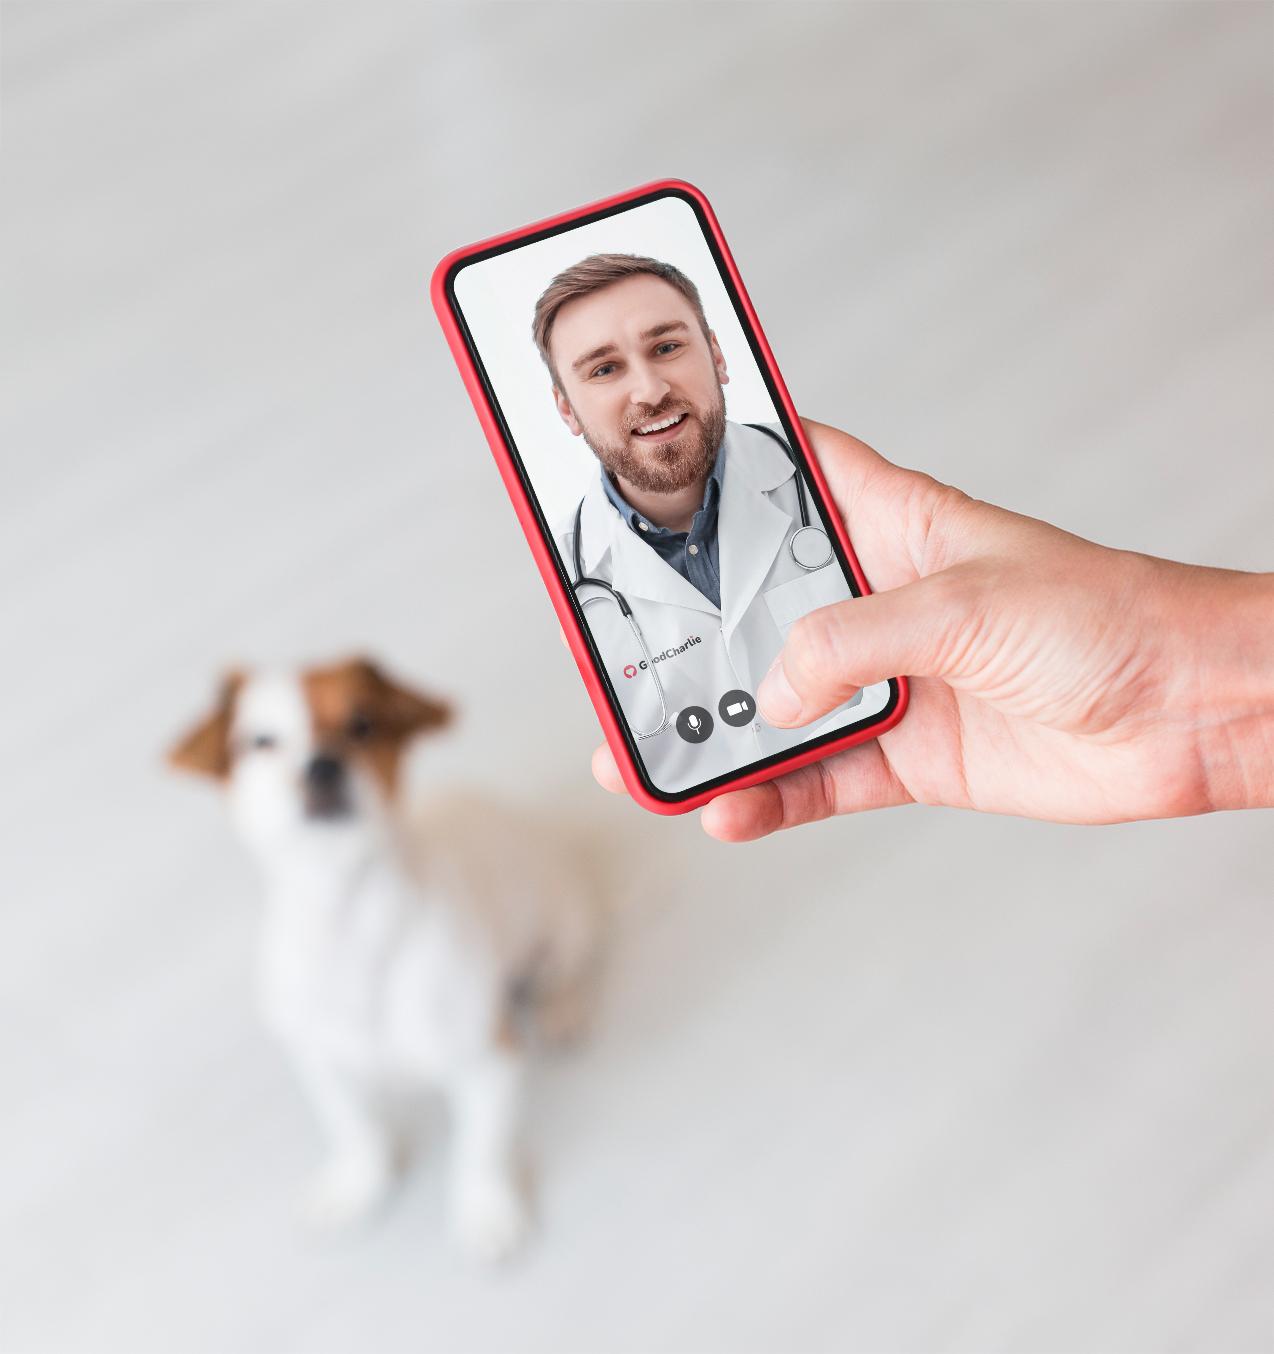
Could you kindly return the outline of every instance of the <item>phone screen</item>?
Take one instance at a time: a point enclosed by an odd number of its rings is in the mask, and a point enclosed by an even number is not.
[[[448,289],[460,326],[585,629],[599,670],[649,788],[663,799],[683,798],[890,715],[898,698],[893,681],[866,687],[817,723],[796,730],[771,727],[757,711],[755,691],[800,616],[858,593],[767,370],[719,251],[694,199],[672,188],[468,258],[452,273]]]

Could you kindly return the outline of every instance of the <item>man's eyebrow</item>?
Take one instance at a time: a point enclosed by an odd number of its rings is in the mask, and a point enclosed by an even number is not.
[[[638,338],[644,342],[678,330],[688,330],[689,326],[683,321],[668,321],[655,326],[641,333]],[[571,365],[571,369],[576,372],[582,367],[606,355],[618,351],[614,343],[608,343],[594,349],[578,358]]]
[[[572,370],[577,371],[582,367],[609,353],[618,351],[613,343],[608,343],[594,349],[578,358],[572,364]]]
[[[683,321],[669,321],[650,328],[638,336],[643,342],[677,330],[688,330],[689,326]]]

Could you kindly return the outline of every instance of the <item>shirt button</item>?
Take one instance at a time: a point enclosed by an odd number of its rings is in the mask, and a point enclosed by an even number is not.
[[[699,552],[698,550],[698,546],[694,544],[690,544],[688,547],[689,554],[693,556],[697,556]]]
[[[639,522],[638,524],[639,528],[642,532],[646,532],[649,530],[647,522]]]

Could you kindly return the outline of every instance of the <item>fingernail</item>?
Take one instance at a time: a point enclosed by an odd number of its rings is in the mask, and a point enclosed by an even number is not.
[[[795,722],[801,713],[801,700],[790,684],[779,659],[774,664],[761,683],[757,693],[758,706],[765,717],[772,723],[786,724]]]

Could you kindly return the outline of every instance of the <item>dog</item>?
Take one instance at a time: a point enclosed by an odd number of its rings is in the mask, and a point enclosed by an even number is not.
[[[266,900],[258,990],[266,1024],[285,1048],[328,1141],[330,1156],[304,1197],[309,1220],[327,1228],[363,1218],[386,1198],[396,1177],[395,1144],[383,1108],[385,1092],[440,1089],[449,1109],[453,1136],[452,1223],[462,1249],[481,1261],[502,1260],[522,1243],[531,1221],[520,1159],[520,1103],[528,1040],[567,1040],[579,1032],[592,999],[599,939],[599,898],[578,858],[548,848],[553,830],[472,795],[447,794],[408,813],[396,793],[400,766],[407,744],[450,723],[448,704],[400,684],[365,657],[298,671],[234,672],[224,679],[212,710],[169,751],[171,765],[221,782],[233,822],[264,872]]]

